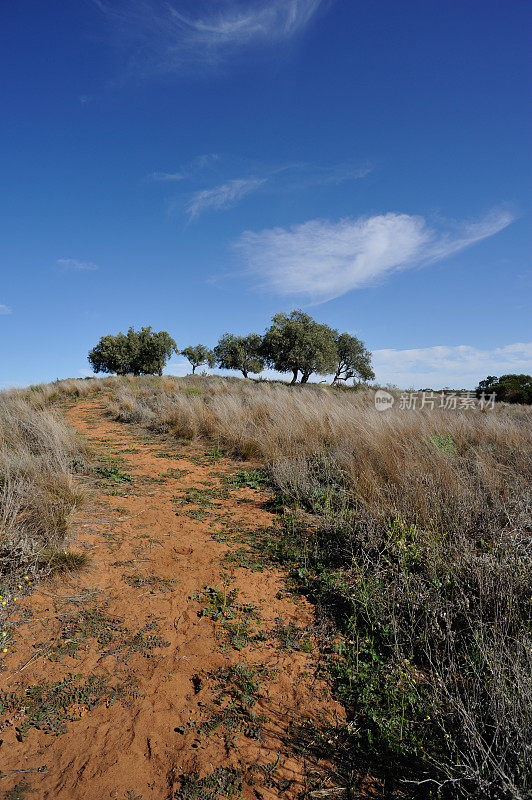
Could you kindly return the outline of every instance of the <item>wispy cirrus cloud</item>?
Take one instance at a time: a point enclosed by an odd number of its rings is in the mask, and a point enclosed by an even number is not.
[[[93,0],[94,4],[114,26],[114,41],[127,49],[129,65],[136,71],[144,74],[169,73],[182,70],[187,67],[203,68],[219,65],[245,49],[285,42],[293,38],[307,27],[323,6],[332,0],[205,0],[196,4],[197,11],[190,13],[190,5],[182,2],[167,3],[160,0]]]
[[[261,285],[281,295],[302,295],[315,302],[323,302],[383,279],[393,272],[441,260],[499,232],[509,225],[515,217],[508,211],[501,210],[493,212],[477,222],[456,224],[445,230],[430,227],[422,217],[396,213],[390,213],[354,219],[348,218],[335,222],[324,220],[314,220],[287,228],[274,228],[257,232],[245,232],[236,245],[252,274],[257,277]]]
[[[176,171],[154,171],[148,176],[150,180],[158,182],[177,182],[181,181],[192,180],[198,176],[202,171],[212,167],[219,161],[220,157],[217,153],[202,154],[196,157]]]
[[[265,181],[266,179],[252,178],[233,180],[215,187],[198,191],[193,194],[186,207],[187,212],[191,221],[207,210],[219,210],[229,208],[235,205],[245,196],[257,190]]]
[[[4,304],[0,304],[0,315],[8,315],[12,313],[12,311],[10,307]]]
[[[190,194],[183,204],[190,221],[206,210],[221,210],[232,207],[249,194],[258,191],[268,194],[301,191],[320,186],[335,186],[344,182],[362,179],[372,171],[373,167],[369,162],[363,163],[351,161],[329,165],[319,165],[302,162],[282,165],[268,165],[241,158],[214,154],[207,154],[196,158],[175,171],[162,171],[154,172],[149,175],[149,180],[167,184],[178,183],[203,183],[202,187]],[[171,206],[174,211],[180,204],[174,201]],[[231,176],[237,171],[241,173],[237,179]]]
[[[402,350],[394,349],[373,350],[373,364],[378,382],[395,384],[401,388],[436,388],[451,387],[457,389],[474,387],[489,374],[498,376],[511,373],[532,374],[532,343],[517,343],[487,350],[483,350],[469,345],[441,346]]]
[[[356,162],[348,161],[330,165],[311,164],[304,162],[291,164],[271,169],[271,181],[278,187],[288,191],[304,189],[316,186],[339,185],[345,182],[363,179],[372,172],[374,167],[368,162],[361,164]]]
[[[98,270],[99,266],[92,262],[79,260],[71,258],[61,258],[56,260],[56,264],[62,269],[66,271],[91,271]]]
[[[184,180],[187,176],[185,174],[177,172],[172,173],[164,172],[154,172],[149,176],[151,180],[165,182],[176,182]]]

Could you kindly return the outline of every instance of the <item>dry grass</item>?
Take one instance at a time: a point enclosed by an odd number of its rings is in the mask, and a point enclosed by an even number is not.
[[[333,637],[340,632],[344,637],[330,668],[334,684],[351,717],[343,745],[336,748],[353,775],[364,766],[409,797],[488,798],[495,800],[530,797],[532,787],[529,772],[532,730],[531,533],[532,428],[530,407],[497,405],[495,411],[375,411],[371,391],[332,390],[323,386],[289,387],[277,384],[210,378],[178,379],[130,379],[117,382],[108,407],[115,418],[188,439],[203,439],[238,457],[263,461],[284,505],[293,509],[269,540],[269,552],[292,569],[292,574],[315,600]]]
[[[0,392],[0,576],[9,581],[22,571],[31,575],[41,571],[51,559],[43,559],[42,554],[62,550],[67,532],[70,513],[83,501],[83,493],[73,475],[83,468],[87,454],[85,448],[64,421],[50,410],[45,410],[50,403],[72,392],[72,387],[65,387],[59,392],[52,386],[43,386],[32,390]]]
[[[278,484],[295,499],[312,494],[317,460],[321,471],[330,470],[333,483],[342,482],[348,503],[358,502],[377,516],[400,515],[402,521],[435,530],[483,529],[486,534],[520,530],[530,524],[530,475],[532,471],[532,412],[527,406],[501,406],[492,412],[432,411],[375,411],[372,391],[355,392],[318,386],[297,387],[222,379],[166,379],[159,380],[139,379],[120,383],[108,407],[118,420],[143,423],[154,430],[189,439],[205,439],[216,443],[222,450],[245,459],[258,459],[269,465]]]

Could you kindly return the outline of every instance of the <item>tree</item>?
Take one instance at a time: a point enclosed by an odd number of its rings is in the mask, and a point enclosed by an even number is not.
[[[149,327],[144,327],[139,332],[130,327],[127,334],[109,335],[102,337],[94,349],[89,352],[88,359],[95,373],[101,372],[114,373],[121,375],[132,373],[136,375],[145,374],[157,374],[162,375],[163,368],[173,352],[177,352],[176,343],[166,331],[155,332]]]
[[[262,340],[260,335],[252,333],[245,336],[237,336],[226,332],[220,339],[214,351],[216,362],[222,369],[236,370],[241,371],[246,379],[249,373],[259,374],[264,368],[265,362],[261,354],[261,346]]]
[[[131,337],[132,359],[131,370],[135,375],[144,374],[155,374],[162,375],[163,369],[171,355],[178,352],[174,339],[166,331],[154,332],[150,327],[146,327],[137,332],[131,327],[128,332],[128,337]]]
[[[337,367],[337,351],[335,339],[336,332],[327,325],[318,323],[301,310],[295,310],[288,315],[284,313],[276,314],[272,319],[272,326],[266,331],[263,341],[262,352],[269,366],[280,372],[292,372],[293,376],[291,383],[295,384],[301,371],[301,383],[307,383],[311,373],[328,374],[334,373]]]
[[[334,375],[333,384],[340,380],[345,381],[351,378],[358,378],[364,381],[375,379],[375,374],[371,366],[371,354],[365,347],[363,342],[358,338],[347,333],[343,333],[336,336],[337,358],[336,370]]]
[[[100,342],[88,353],[88,359],[94,372],[113,373],[120,375],[126,375],[130,370],[130,362],[128,337],[120,332],[117,336],[109,335],[101,337]]]
[[[495,394],[496,400],[512,403],[532,404],[532,376],[524,374],[507,374],[498,378],[495,376],[489,376],[484,380],[479,382],[476,392],[478,398],[482,394]]]
[[[206,364],[212,368],[215,364],[215,356],[213,351],[201,344],[194,346],[189,346],[180,351],[180,354],[186,357],[192,365],[192,374],[195,374],[196,367]]]

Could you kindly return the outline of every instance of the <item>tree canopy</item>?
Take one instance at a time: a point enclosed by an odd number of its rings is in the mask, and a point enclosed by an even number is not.
[[[371,354],[365,347],[363,342],[358,338],[347,333],[336,334],[337,361],[336,368],[334,375],[333,384],[340,380],[345,381],[351,378],[357,378],[363,381],[374,380],[375,374],[371,366]]]
[[[294,384],[297,380],[299,372],[301,372],[301,382],[305,384],[313,373],[323,374],[334,374],[338,364],[335,332],[328,326],[317,322],[301,310],[294,310],[290,314],[280,313],[273,316],[271,326],[265,333],[261,350],[269,366],[280,372],[292,372],[293,376],[291,383]]]
[[[177,346],[172,337],[166,331],[154,332],[151,327],[144,327],[137,331],[131,326],[125,334],[121,332],[115,336],[110,334],[102,337],[97,345],[88,353],[88,359],[94,372],[115,373],[120,375],[131,374],[137,375],[146,374],[157,374],[162,375],[163,368],[173,352],[177,352]]]
[[[194,374],[197,367],[205,364],[212,368],[215,364],[215,357],[214,352],[201,344],[194,346],[188,346],[179,352],[182,355],[186,357],[192,366],[192,373]]]
[[[495,376],[489,376],[484,380],[479,382],[477,389],[477,397],[482,393],[489,394],[495,394],[496,400],[512,403],[532,404],[532,376],[524,374],[507,374],[498,378]]]
[[[214,350],[216,362],[221,369],[239,370],[246,379],[249,373],[258,374],[264,369],[265,361],[260,351],[262,340],[259,334],[252,333],[245,336],[241,336],[225,333],[220,339]]]

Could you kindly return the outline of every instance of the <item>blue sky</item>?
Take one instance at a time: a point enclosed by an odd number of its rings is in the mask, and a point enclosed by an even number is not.
[[[407,387],[471,386],[488,374],[532,371],[530,316],[530,132],[527,39],[532,13],[529,0],[173,0],[152,0],[19,0],[4,9],[2,49],[2,236],[0,242],[0,385],[17,385],[88,374],[86,355],[102,334],[145,324],[171,332],[180,347],[200,341],[212,346],[223,332],[263,331],[276,311],[302,307],[321,321],[361,336],[372,351],[378,380]],[[167,371],[183,375],[186,365],[176,356]]]

